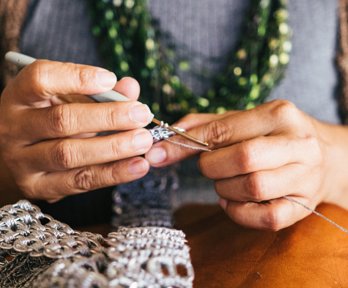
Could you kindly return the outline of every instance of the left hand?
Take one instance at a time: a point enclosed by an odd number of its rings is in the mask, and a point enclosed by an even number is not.
[[[302,112],[289,102],[281,100],[277,100],[259,106],[251,111],[233,112],[223,115],[194,115],[188,116],[179,121],[176,125],[188,129],[193,128],[188,132],[199,139],[207,141],[212,152],[205,152],[200,155],[199,166],[203,175],[214,180],[216,190],[220,198],[220,204],[226,212],[235,222],[248,227],[276,230],[289,226],[311,213],[299,205],[281,197],[286,196],[291,196],[304,204],[313,208],[324,199],[334,177],[329,178],[332,174],[328,168],[328,156],[326,140],[322,137],[321,133],[325,125]],[[146,155],[147,160],[155,167],[166,166],[195,154],[197,151],[182,148],[167,142],[163,141],[154,145]],[[179,136],[174,140],[194,145]]]

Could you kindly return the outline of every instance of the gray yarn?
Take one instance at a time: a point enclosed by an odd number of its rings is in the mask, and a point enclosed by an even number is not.
[[[297,200],[291,196],[283,196],[283,198],[291,202],[303,207],[303,208],[321,218],[333,226],[345,233],[348,234],[348,229],[339,224],[333,220],[329,218],[321,213],[310,207],[306,205],[302,202]]]

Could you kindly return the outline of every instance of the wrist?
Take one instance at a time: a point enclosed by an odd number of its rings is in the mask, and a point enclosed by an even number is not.
[[[322,190],[324,197],[323,201],[339,205],[348,209],[348,134],[348,127],[340,125],[333,125],[317,121],[316,125],[323,152],[323,167]]]

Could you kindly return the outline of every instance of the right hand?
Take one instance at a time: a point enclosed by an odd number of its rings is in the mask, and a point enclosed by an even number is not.
[[[153,144],[151,135],[147,130],[142,128],[152,121],[153,116],[147,106],[137,101],[139,93],[139,85],[134,79],[125,78],[116,83],[116,76],[109,71],[96,67],[67,63],[39,60],[23,69],[7,86],[2,93],[0,109],[0,149],[3,159],[25,198],[42,199],[53,202],[69,195],[127,182],[143,177],[149,171],[149,163],[142,157],[137,157],[148,151]],[[86,95],[104,92],[114,88],[131,99],[127,102],[97,103],[66,103],[62,98],[84,99],[88,102]],[[116,134],[98,137],[95,133],[104,131],[123,131]]]

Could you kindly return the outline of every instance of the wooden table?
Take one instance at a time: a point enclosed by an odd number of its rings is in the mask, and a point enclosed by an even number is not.
[[[188,205],[175,212],[176,227],[183,230],[186,234],[191,250],[191,255],[195,273],[194,287],[299,287],[303,288],[310,287],[348,287],[348,235],[337,229],[316,216],[312,215],[289,228],[277,232],[259,231],[240,227],[227,218],[218,206],[202,205]],[[348,228],[348,212],[333,205],[324,204],[320,206],[318,210]],[[89,229],[94,232],[101,232],[105,234],[108,230],[108,226],[100,226]]]

